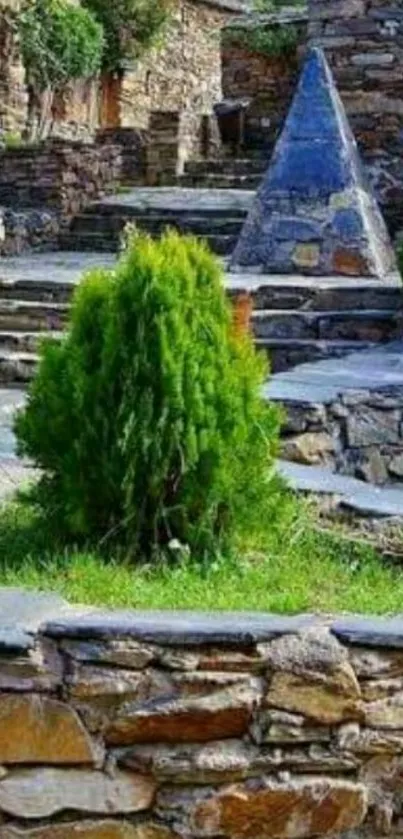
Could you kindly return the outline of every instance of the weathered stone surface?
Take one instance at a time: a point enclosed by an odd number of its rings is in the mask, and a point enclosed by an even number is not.
[[[362,617],[344,617],[334,622],[331,627],[333,634],[345,643],[361,647],[374,648],[378,647],[383,651],[385,647],[388,655],[390,650],[396,649],[399,650],[403,648],[403,621],[400,617],[390,618]]]
[[[33,692],[54,690],[62,683],[62,661],[53,644],[45,640],[40,644],[36,644],[34,648],[26,651],[25,655],[6,656],[0,657],[0,690],[23,691],[29,691]]]
[[[96,664],[109,664],[129,669],[142,670],[155,659],[155,650],[151,647],[137,642],[131,639],[119,640],[121,639],[113,639],[108,642],[102,643],[79,641],[67,641],[62,644],[62,648],[65,653],[74,660],[84,662]]]
[[[79,718],[72,708],[62,702],[39,695],[4,694],[0,696],[0,763],[92,764],[96,758],[96,751],[87,732]]]
[[[346,428],[347,432],[348,444],[353,447],[360,447],[374,445],[393,444],[398,443],[400,435],[399,430],[400,413],[395,410],[388,411],[374,410],[367,405],[360,410],[358,407],[347,419]]]
[[[260,711],[256,719],[256,723],[252,728],[254,739],[259,742],[278,744],[278,743],[289,744],[311,743],[320,742],[328,742],[331,738],[331,730],[328,726],[308,724],[307,720],[304,716],[274,709]]]
[[[367,807],[367,798],[364,786],[344,781],[333,781],[326,779],[298,780],[288,783],[274,782],[263,778],[259,781],[253,780],[238,786],[225,787],[217,792],[198,797],[196,792],[194,802],[191,797],[184,794],[182,802],[179,796],[175,793],[176,805],[171,796],[171,801],[178,815],[182,804],[184,825],[195,836],[221,836],[233,839],[299,839],[317,835],[334,834],[357,827],[363,822]],[[158,812],[169,812],[170,793],[169,789],[157,796]]]
[[[134,825],[127,821],[107,820],[98,820],[69,822],[25,829],[9,825],[3,825],[0,829],[1,839],[173,839],[174,835],[167,827],[150,822],[146,822]]]
[[[154,797],[155,785],[150,778],[126,772],[117,772],[112,776],[94,770],[38,768],[11,770],[4,779],[0,781],[0,811],[21,819],[41,819],[66,811],[75,811],[80,813],[106,815],[135,813],[149,808]]]
[[[237,269],[247,266],[261,269],[268,273],[292,274],[297,269],[303,273],[317,275],[371,276],[380,280],[391,271],[395,263],[392,247],[381,214],[364,176],[355,140],[324,55],[317,47],[309,51],[292,105],[270,164],[242,230],[232,257],[232,267]]]
[[[240,685],[205,696],[155,702],[148,706],[136,708],[129,703],[121,709],[120,715],[106,728],[105,737],[107,743],[117,745],[150,742],[178,742],[205,741],[225,737],[241,736],[246,733],[253,709],[260,703],[262,695],[262,687],[258,679],[251,679],[249,685]]]
[[[307,432],[290,438],[286,438],[281,444],[281,456],[288,460],[300,463],[311,464],[318,464],[327,462],[332,456],[335,450],[335,442],[330,434],[323,431],[317,432]]]
[[[143,773],[150,773],[155,776],[162,782],[174,784],[204,784],[229,782],[251,777],[259,777],[263,774],[287,770],[291,770],[298,773],[315,772],[347,772],[356,770],[357,762],[354,757],[341,755],[324,746],[311,744],[306,748],[262,748],[237,740],[213,741],[207,744],[179,746],[138,746],[126,752],[120,759],[123,765]]]
[[[280,708],[307,716],[309,720],[313,719],[322,724],[330,724],[360,717],[360,689],[354,673],[348,660],[346,651],[338,644],[334,644],[331,635],[325,631],[319,629],[315,632],[308,632],[301,636],[291,636],[282,638],[268,646],[266,660],[273,673],[266,698],[266,704],[271,707]]]
[[[368,727],[383,729],[403,729],[403,693],[401,692],[390,697],[369,703],[365,705],[365,722]]]
[[[285,616],[275,616],[256,613],[236,613],[236,621],[233,614],[222,612],[210,613],[174,612],[126,612],[122,611],[110,612],[95,611],[84,614],[77,614],[46,622],[44,629],[45,634],[53,638],[74,639],[109,640],[117,637],[134,639],[148,643],[164,644],[173,648],[184,646],[191,648],[209,644],[215,647],[219,645],[245,647],[249,649],[254,643],[273,639],[284,634],[296,632],[306,628],[315,621],[311,615]]]
[[[352,646],[349,650],[349,659],[355,673],[360,680],[371,680],[395,678],[400,676],[403,677],[403,652],[394,650],[369,648]]]

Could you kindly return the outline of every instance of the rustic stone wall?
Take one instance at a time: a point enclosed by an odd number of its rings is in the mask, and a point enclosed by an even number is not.
[[[288,460],[313,465],[329,465],[335,471],[380,485],[403,482],[403,388],[399,386],[386,386],[382,389],[363,389],[349,392],[326,404],[310,405],[300,403],[286,402],[287,417],[284,427],[283,454]]]
[[[273,55],[253,50],[245,45],[245,34],[250,28],[250,22],[230,23],[223,33],[222,50],[222,86],[224,99],[249,100],[245,123],[245,145],[249,147],[256,145],[263,145],[262,138],[264,138],[265,151],[270,154],[287,113],[298,80],[301,58],[307,39],[307,16],[302,15],[288,16],[281,15],[269,16],[276,21],[265,23],[263,18],[261,25],[264,30],[273,31],[279,24],[295,28],[298,33],[298,40],[294,48],[279,55]]]
[[[262,615],[198,615],[186,613],[108,613],[70,609],[57,598],[0,591],[0,613],[3,623],[0,633],[0,836],[4,839],[154,839],[225,837],[229,839],[300,839],[330,835],[336,837],[354,829],[354,837],[398,836],[402,829],[403,693],[403,621],[335,620],[308,617],[279,618]]]
[[[0,151],[0,203],[14,209],[21,209],[42,207],[56,211],[64,218],[69,218],[77,213],[88,203],[104,192],[114,191],[119,181],[121,162],[119,148],[110,144],[101,145],[72,143],[54,140],[50,140],[38,146],[26,146]]]
[[[331,65],[354,132],[387,219],[393,232],[403,225],[403,15],[400,0],[309,0],[310,25],[309,32],[311,39],[322,46]]]
[[[182,168],[183,162],[191,156],[200,155],[202,123],[202,116],[211,114],[214,104],[222,99],[220,32],[222,26],[233,13],[223,5],[190,0],[177,0],[169,27],[164,34],[162,44],[148,53],[133,69],[126,72],[122,80],[120,95],[120,122],[122,126],[148,127],[150,114],[157,111],[181,113],[180,159],[179,168]]]

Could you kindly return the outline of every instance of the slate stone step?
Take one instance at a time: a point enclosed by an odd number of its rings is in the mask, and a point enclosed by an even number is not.
[[[0,346],[0,385],[11,388],[20,388],[26,386],[33,377],[37,366],[38,359],[35,353],[10,350]]]
[[[24,331],[0,330],[0,351],[5,350],[15,353],[32,353],[36,354],[41,344],[45,339],[52,338],[56,340],[60,340],[63,334],[60,330],[34,331],[30,332]]]
[[[331,496],[336,498],[339,507],[353,512],[364,517],[377,518],[403,518],[403,488],[377,487],[354,478],[335,474],[329,468],[303,465],[279,460],[278,471],[294,490],[306,493]]]
[[[61,330],[66,322],[68,311],[68,307],[67,303],[43,302],[35,300],[2,299],[2,290],[0,285],[0,330],[22,331],[47,331],[51,332]]]
[[[167,227],[173,227],[183,233],[189,233],[202,236],[214,234],[237,235],[243,223],[239,218],[212,214],[191,215],[187,213],[173,214],[163,213],[159,215],[155,213],[139,214],[129,220],[140,228],[146,230],[154,235],[161,235]],[[93,234],[98,233],[104,236],[115,236],[121,234],[127,222],[127,217],[121,214],[111,215],[98,215],[94,213],[77,215],[70,228],[70,232],[79,234],[88,233]]]
[[[378,310],[403,311],[403,295],[400,277],[391,275],[388,283],[380,283],[365,279],[350,279],[334,277],[324,278],[295,276],[253,274],[247,273],[230,273],[226,274],[226,286],[230,294],[250,294],[255,310],[298,310],[305,312],[318,312]]]
[[[116,234],[115,236],[99,234],[72,232],[64,235],[61,240],[61,247],[67,251],[92,251],[97,250],[104,253],[117,253],[121,244],[121,238]],[[237,239],[237,235],[225,234],[214,234],[212,235],[203,235],[202,238],[208,245],[213,253],[222,256],[230,255],[234,249]]]
[[[280,373],[303,363],[333,358],[341,358],[353,352],[372,348],[374,344],[369,342],[350,340],[316,340],[285,338],[257,338],[255,342],[257,348],[267,353],[270,362],[270,366],[273,373]]]
[[[266,339],[286,338],[293,339],[336,340],[380,342],[390,340],[395,337],[403,328],[403,314],[392,310],[367,310],[327,311],[271,310],[263,309],[254,312],[252,318],[254,332],[257,338]]]

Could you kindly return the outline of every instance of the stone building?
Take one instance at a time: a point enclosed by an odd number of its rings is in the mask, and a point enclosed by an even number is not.
[[[181,114],[182,149],[185,159],[194,151],[201,128],[202,117],[211,114],[214,104],[222,98],[220,33],[224,24],[243,8],[239,0],[175,0],[171,18],[159,44],[127,70],[122,76],[75,84],[58,97],[55,108],[55,134],[80,138],[93,134],[100,127],[127,127],[148,128],[150,113],[161,111]],[[0,0],[0,127],[8,131],[21,131],[25,126],[27,97],[24,85],[24,73],[15,32],[11,18],[17,14],[20,0]]]

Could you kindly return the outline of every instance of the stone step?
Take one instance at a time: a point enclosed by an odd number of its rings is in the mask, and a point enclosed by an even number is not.
[[[64,333],[58,330],[48,331],[22,331],[0,330],[0,351],[6,350],[7,352],[28,354],[32,353],[36,355],[42,343],[45,339],[52,338],[59,341]]]
[[[378,310],[403,311],[403,295],[400,277],[393,275],[384,284],[365,278],[325,277],[316,277],[252,274],[245,271],[241,273],[226,273],[226,286],[230,295],[247,294],[251,296],[255,310],[297,310],[305,312],[320,312]]]
[[[24,387],[33,379],[37,365],[38,359],[35,353],[9,350],[2,347],[0,349],[0,385],[9,388],[19,388]]]
[[[119,235],[112,236],[108,236],[101,234],[71,232],[64,235],[61,240],[61,245],[65,251],[92,251],[97,250],[104,253],[116,253],[119,249],[121,242]],[[203,239],[214,253],[220,256],[230,255],[234,249],[238,236],[229,234],[214,234],[212,235],[203,235]],[[175,225],[170,224],[171,227]]]
[[[173,214],[163,213],[159,215],[155,213],[139,214],[131,217],[130,221],[140,228],[154,235],[161,235],[167,227],[173,227],[182,233],[189,233],[200,236],[219,234],[236,236],[239,232],[243,221],[238,217],[225,217],[221,215],[208,214],[192,215],[187,213]],[[109,236],[115,237],[121,234],[128,220],[124,215],[99,215],[87,213],[79,215],[75,218],[70,228],[70,234],[100,234],[104,237]]]
[[[255,336],[260,339],[275,339],[280,338],[336,341],[340,340],[370,342],[381,342],[393,339],[403,328],[403,312],[397,312],[393,310],[362,310],[330,311],[279,310],[264,309],[253,312],[252,321]]]
[[[267,353],[272,373],[280,373],[294,367],[305,363],[333,358],[341,358],[353,352],[372,348],[374,344],[368,341],[328,340],[316,340],[284,338],[257,338],[255,342],[257,348]]]
[[[8,330],[22,332],[46,331],[47,332],[60,331],[63,327],[66,321],[68,313],[68,303],[42,302],[36,299],[32,300],[2,299],[2,290],[0,284],[0,330]]]
[[[403,487],[379,487],[351,477],[335,474],[329,468],[310,466],[282,461],[278,461],[278,472],[295,491],[317,495],[332,496],[336,501],[338,507],[363,517],[374,518],[403,518]]]
[[[201,173],[197,175],[187,174],[180,176],[177,180],[178,185],[185,188],[205,188],[234,189],[257,190],[261,182],[264,173],[253,175],[243,174],[245,175],[229,174],[225,173],[221,174],[214,174],[207,172],[204,174]]]

